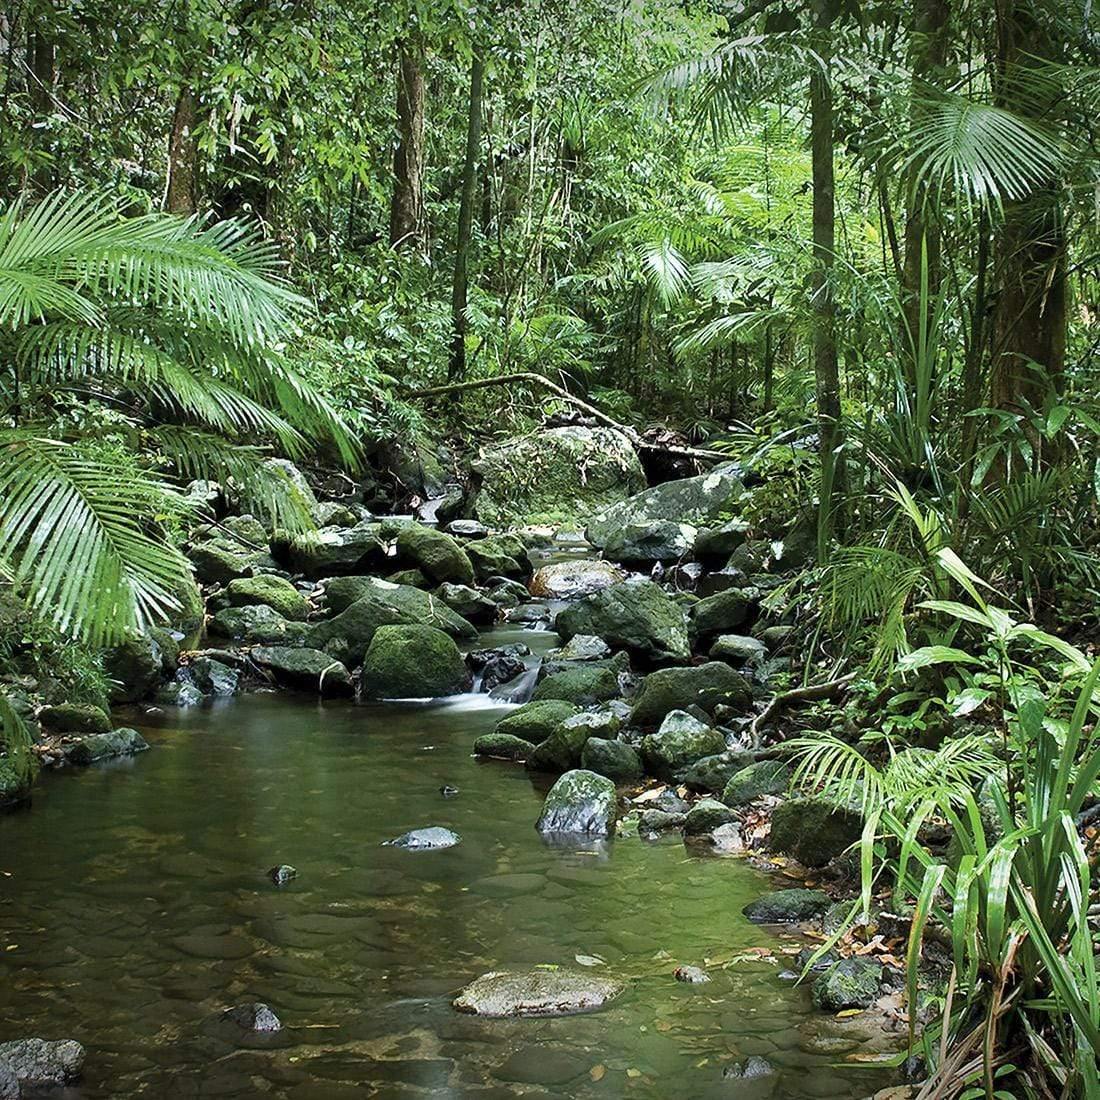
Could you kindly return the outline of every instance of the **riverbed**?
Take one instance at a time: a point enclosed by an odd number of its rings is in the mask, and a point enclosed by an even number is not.
[[[833,1065],[855,1046],[849,1029],[812,1011],[807,991],[780,977],[797,942],[746,921],[740,908],[769,887],[768,879],[741,860],[715,858],[674,838],[654,843],[628,837],[573,849],[548,847],[533,828],[543,792],[520,766],[472,759],[470,743],[507,709],[480,696],[461,696],[442,705],[320,705],[298,698],[261,694],[177,714],[143,730],[153,747],[138,758],[44,778],[32,809],[0,820],[0,1034],[77,1038],[89,1048],[84,1080],[66,1099],[133,1096],[338,1098],[372,1096],[861,1097],[874,1090],[865,1070]],[[552,1020],[490,1021],[458,1015],[449,1004],[458,987],[488,969],[585,964],[628,980],[628,993],[601,1013]],[[253,999],[270,1003],[285,1024],[278,1035],[247,1037],[216,1019],[223,1009]],[[455,849],[419,853],[382,846],[392,836],[426,824],[448,826],[463,837]],[[765,1057],[778,1073],[754,1083],[725,1079],[723,1070],[753,1055]],[[712,982],[686,986],[672,978],[677,964],[706,966]],[[293,864],[300,877],[280,890],[265,875],[275,863]]]

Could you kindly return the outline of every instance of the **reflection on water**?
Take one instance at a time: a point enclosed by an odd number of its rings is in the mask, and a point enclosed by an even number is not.
[[[693,855],[676,839],[654,845],[624,838],[599,850],[561,851],[544,846],[534,829],[541,795],[520,767],[471,759],[470,744],[502,712],[482,697],[440,707],[325,705],[258,695],[202,711],[189,711],[147,734],[154,749],[136,760],[45,780],[33,811],[0,818],[0,1040],[29,1035],[78,1038],[89,1050],[85,1081],[66,1097],[251,1097],[324,1098],[418,1095],[458,1097],[860,1097],[874,1090],[865,1072],[830,1066],[847,1048],[809,1008],[808,995],[776,977],[786,964],[745,950],[782,945],[771,932],[747,924],[739,911],[767,882],[742,863]],[[631,984],[628,993],[604,1013],[557,1020],[487,1021],[455,1014],[449,1000],[458,987],[489,968],[575,964],[576,955],[597,957]],[[285,1024],[280,1034],[249,1039],[213,1020],[223,1008],[251,999],[270,1002]],[[448,851],[417,854],[380,845],[388,838],[427,824],[453,828],[463,841]],[[776,1066],[779,1077],[757,1082],[724,1080],[724,1066],[760,1054]],[[711,983],[692,986],[673,981],[673,969],[710,960]],[[264,875],[276,863],[292,863],[300,877],[280,891]],[[439,794],[444,783],[460,788],[455,798]]]

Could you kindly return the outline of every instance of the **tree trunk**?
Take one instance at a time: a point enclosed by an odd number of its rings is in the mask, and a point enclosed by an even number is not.
[[[1057,178],[1051,178],[1023,199],[1005,202],[1003,222],[994,245],[994,302],[990,338],[991,367],[989,396],[994,407],[1020,411],[1027,403],[1041,408],[1049,383],[1060,389],[1065,363],[1066,327],[1066,240]],[[1061,60],[1048,24],[1027,0],[1009,0],[999,11],[1001,73],[994,92],[997,103],[1035,121],[1038,125],[1049,125],[1060,98],[1059,82],[1050,72],[1039,72],[1044,65]]]
[[[904,320],[911,338],[915,343],[919,325],[922,252],[926,244],[929,294],[936,295],[940,280],[940,233],[934,219],[928,217],[927,195],[918,192],[919,164],[913,162],[908,168],[906,182],[906,219],[904,231],[904,250],[901,277],[901,295]],[[915,134],[924,126],[927,113],[925,102],[929,87],[942,81],[947,55],[950,8],[948,0],[916,0],[913,10],[909,50],[909,61],[912,75],[910,99],[910,133]]]
[[[476,50],[471,67],[468,124],[462,189],[456,245],[452,297],[452,346],[448,374],[449,381],[463,380],[466,367],[466,314],[468,295],[468,265],[478,173],[477,169],[481,140],[484,58],[481,50]]]
[[[396,87],[396,103],[398,138],[393,161],[394,181],[390,213],[390,242],[393,247],[422,248],[424,243],[423,204],[423,190],[425,103],[425,87],[422,46],[416,39],[407,39],[399,45]]]
[[[30,181],[35,189],[42,192],[49,191],[54,185],[56,179],[50,137],[51,132],[47,122],[54,109],[54,96],[57,78],[55,46],[46,29],[39,25],[37,18],[28,35],[27,48],[29,70],[27,78],[29,97],[32,108],[32,128],[26,137],[31,148],[38,148],[42,158],[33,169]]]
[[[167,181],[164,206],[169,213],[185,215],[195,214],[198,205],[197,184],[197,168],[198,154],[195,130],[197,115],[197,102],[190,86],[184,85],[179,92],[170,130]]]
[[[810,78],[812,199],[812,228],[814,267],[811,277],[812,300],[815,317],[813,352],[822,467],[821,518],[819,525],[819,550],[823,548],[834,525],[837,502],[844,500],[843,459],[837,452],[841,442],[839,366],[835,332],[835,304],[832,287],[835,250],[834,128],[831,81],[832,0],[814,0],[814,14],[816,49],[822,64],[813,66]]]

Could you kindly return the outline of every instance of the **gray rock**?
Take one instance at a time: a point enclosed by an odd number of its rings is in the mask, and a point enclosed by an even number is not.
[[[554,626],[565,642],[579,634],[599,636],[614,649],[625,649],[650,662],[686,660],[690,655],[685,617],[681,606],[658,586],[648,580],[634,579],[610,587],[585,598],[559,612]]]
[[[314,649],[272,646],[253,649],[250,656],[257,665],[271,673],[277,683],[283,687],[312,692],[328,697],[351,696],[353,689],[351,675],[343,664],[326,653]]]
[[[614,782],[587,770],[573,770],[562,775],[547,794],[542,813],[535,827],[543,834],[569,834],[591,836],[609,836],[613,833],[618,804]]]
[[[641,752],[647,768],[653,774],[662,778],[670,778],[672,774],[702,758],[722,751],[725,747],[725,739],[721,733],[683,711],[675,710],[667,715],[658,731],[643,738],[641,745]]]
[[[600,638],[593,635],[576,635],[560,647],[548,652],[546,656],[547,661],[561,662],[572,661],[592,661],[605,659],[611,655],[611,648]]]
[[[832,1012],[869,1007],[879,996],[883,966],[868,959],[855,957],[840,960],[818,977],[810,988],[815,1007],[825,1011]]]
[[[159,689],[154,697],[155,702],[162,706],[173,706],[181,708],[200,706],[205,702],[205,697],[198,687],[188,679],[181,678],[164,685]],[[185,671],[181,671],[179,677],[190,676]]]
[[[622,982],[600,975],[559,969],[543,970],[490,972],[480,977],[463,989],[453,1004],[458,1011],[492,1018],[565,1016],[598,1009],[621,994],[625,988]]]
[[[694,553],[697,558],[707,561],[725,561],[744,542],[749,525],[743,520],[736,519],[715,527],[708,527],[699,530],[694,545]]]
[[[295,867],[287,864],[281,864],[271,868],[268,872],[268,876],[275,885],[281,887],[286,885],[296,878],[298,873]]]
[[[451,830],[441,827],[429,827],[410,831],[384,843],[388,846],[392,846],[412,851],[440,850],[452,847],[458,844],[461,838]]]
[[[271,1033],[280,1031],[282,1027],[281,1021],[272,1009],[266,1004],[262,1002],[254,1002],[236,1006],[225,1011],[222,1015],[222,1019],[234,1023],[243,1030],[256,1032]]]
[[[723,634],[718,637],[710,648],[709,655],[713,660],[722,660],[734,666],[751,665],[759,664],[764,658],[767,649],[763,642],[750,636],[731,634]]]
[[[20,1100],[21,1092],[19,1081],[14,1072],[5,1062],[0,1062],[0,1100]]]
[[[634,447],[623,434],[611,429],[570,426],[548,429],[535,435],[515,437],[483,450],[473,468],[481,483],[475,506],[478,519],[495,526],[508,521],[556,516],[585,517],[643,489],[646,480]]]
[[[499,608],[494,602],[475,589],[466,585],[443,583],[435,594],[448,607],[461,617],[473,623],[490,624],[495,621]]]
[[[628,524],[613,531],[608,538],[603,548],[604,556],[612,561],[635,567],[647,567],[657,563],[671,563],[683,558],[691,552],[697,533],[696,527],[671,520],[660,520],[639,524]]]
[[[526,672],[527,667],[522,658],[511,654],[503,653],[494,657],[482,667],[479,689],[484,692],[490,692],[503,685],[508,683]]]
[[[700,639],[706,639],[729,633],[734,633],[747,624],[755,617],[759,600],[757,592],[744,589],[730,589],[700,600],[692,606],[690,614],[692,635]]]
[[[711,832],[719,827],[732,822],[733,818],[732,811],[722,803],[710,798],[699,801],[693,806],[687,815],[684,826],[685,835],[698,836]]]
[[[762,640],[770,652],[774,653],[783,647],[787,642],[791,640],[795,632],[795,627],[787,625],[776,625],[765,628],[761,633]]]
[[[77,742],[69,744],[64,747],[65,758],[71,765],[84,766],[116,757],[133,755],[148,749],[148,744],[137,730],[126,728],[120,728],[107,733],[87,735]]]
[[[104,671],[111,681],[110,697],[112,703],[135,703],[150,696],[160,684],[164,672],[162,647],[150,633],[131,638],[107,650],[103,658]]]
[[[695,966],[678,966],[674,972],[674,976],[677,981],[689,984],[703,984],[711,981],[710,975],[704,970]]]
[[[237,693],[239,677],[237,670],[217,660],[207,656],[194,657],[188,668],[189,672],[196,687],[205,695],[221,697],[231,696]]]
[[[786,923],[807,920],[824,912],[832,902],[829,896],[822,891],[800,888],[794,888],[768,893],[745,906],[742,911],[751,920],[757,923]]]
[[[752,700],[751,688],[743,676],[722,662],[710,662],[696,667],[659,669],[647,675],[634,702],[632,723],[643,728],[651,728],[660,724],[669,712],[694,706],[711,715],[719,704],[747,712]],[[725,748],[724,744],[711,752],[718,752]]]
[[[764,760],[750,765],[733,775],[728,782],[722,794],[722,801],[729,807],[740,807],[766,795],[779,795],[785,792],[790,782],[790,768],[782,761]]]
[[[626,574],[618,567],[607,561],[583,559],[582,560],[558,562],[541,567],[534,574],[529,584],[530,593],[538,598],[573,600],[599,592],[626,579]]]
[[[68,1084],[80,1078],[85,1058],[84,1046],[73,1040],[44,1040],[37,1037],[0,1043],[0,1064],[5,1064],[23,1087],[56,1086]]]
[[[487,537],[490,532],[488,527],[476,520],[470,519],[455,519],[445,526],[445,532],[454,537],[469,539],[481,539]]]
[[[486,582],[487,587],[486,596],[494,602],[500,608],[514,608],[528,599],[529,593],[526,586],[515,580],[501,576],[488,578]]]
[[[753,763],[753,756],[747,751],[733,749],[702,758],[676,772],[673,777],[676,782],[685,786],[690,790],[700,792],[722,793],[732,776]]]
[[[315,494],[302,472],[291,461],[280,458],[268,458],[263,464],[264,473],[275,483],[280,485],[292,496],[299,507],[307,511],[317,506],[318,502]]]
[[[590,737],[585,743],[581,753],[580,764],[584,769],[605,777],[617,783],[624,783],[639,779],[644,773],[641,757],[635,748],[621,741],[599,737]]]
[[[233,640],[249,644],[274,644],[291,645],[300,644],[308,636],[309,628],[305,623],[288,621],[267,605],[226,608],[216,613],[207,625],[210,636]]]
[[[686,819],[686,813],[674,813],[659,809],[645,809],[639,815],[639,831],[645,833],[655,833],[682,828]]]
[[[745,1061],[726,1068],[723,1072],[723,1077],[730,1079],[740,1079],[747,1080],[768,1077],[775,1073],[774,1067],[764,1058],[760,1056],[752,1056]]]
[[[586,531],[587,538],[595,545],[603,547],[616,531],[630,524],[642,524],[665,520],[701,526],[711,524],[724,513],[729,513],[744,492],[739,470],[734,463],[727,463],[697,477],[667,482],[645,490],[625,501],[607,508],[589,521]]]
[[[313,579],[339,574],[363,574],[374,568],[381,568],[388,563],[385,547],[380,538],[380,523],[365,520],[350,527],[331,526],[293,535],[278,530],[271,540],[272,550],[276,558],[293,570]]]
[[[729,821],[713,829],[710,834],[710,840],[713,847],[718,853],[729,853],[744,851],[744,839],[739,825],[735,822]]]

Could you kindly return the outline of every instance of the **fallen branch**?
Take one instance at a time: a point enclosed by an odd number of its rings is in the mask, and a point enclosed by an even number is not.
[[[842,693],[855,677],[856,673],[851,673],[843,677],[819,684],[800,687],[776,694],[761,713],[753,721],[750,727],[752,746],[754,750],[760,748],[762,726],[781,710],[793,703],[813,701],[832,698]]]
[[[649,442],[639,435],[634,429],[615,420],[594,406],[576,397],[560,385],[540,375],[530,372],[516,372],[494,377],[441,385],[407,394],[408,399],[424,398],[517,383],[526,383],[538,385],[548,389],[561,399],[580,409],[602,424],[620,432],[638,449],[678,455],[700,459],[730,461],[732,457],[726,453],[712,450]]]

